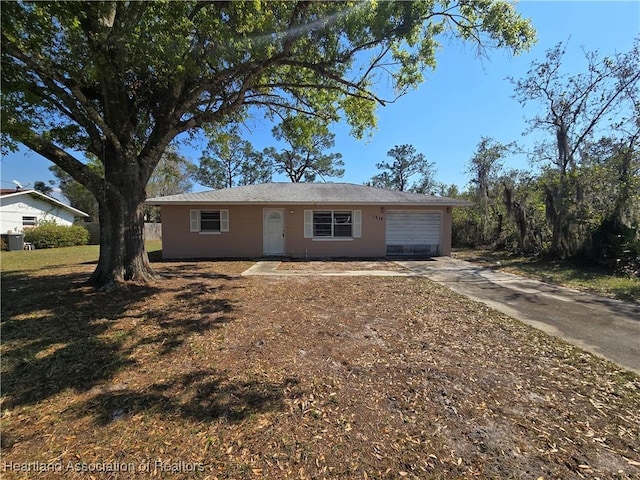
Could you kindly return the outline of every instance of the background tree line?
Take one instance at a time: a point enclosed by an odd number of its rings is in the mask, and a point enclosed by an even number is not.
[[[636,40],[635,47],[629,52],[601,58],[597,52],[585,52],[586,66],[584,73],[565,75],[562,71],[563,46],[559,45],[548,51],[544,60],[533,62],[525,78],[511,80],[514,86],[514,98],[524,105],[538,105],[539,113],[529,120],[528,134],[535,133],[542,138],[527,155],[535,168],[530,171],[508,169],[505,165],[509,155],[521,151],[515,144],[505,145],[487,137],[481,139],[467,167],[471,180],[467,191],[460,193],[442,188],[441,193],[468,199],[474,202],[474,207],[454,212],[453,242],[459,246],[487,245],[526,254],[548,254],[558,258],[581,258],[640,275],[640,69],[640,40]]]
[[[410,144],[396,145],[386,153],[390,160],[376,163],[379,172],[365,184],[388,189],[463,198],[473,202],[475,206],[454,211],[453,243],[457,246],[489,246],[527,255],[547,254],[559,258],[581,258],[634,273],[640,271],[640,117],[638,46],[630,52],[600,59],[597,53],[586,53],[587,72],[571,76],[562,74],[562,44],[548,51],[543,61],[533,63],[525,79],[513,79],[514,97],[523,104],[538,104],[540,113],[529,120],[528,133],[543,133],[542,140],[528,153],[532,170],[507,169],[509,155],[523,152],[515,143],[503,144],[489,137],[482,137],[466,168],[471,181],[466,191],[436,182],[436,166]],[[280,149],[269,147],[259,152],[242,135],[237,123],[208,131],[209,143],[196,166],[170,148],[162,157],[147,187],[149,196],[167,195],[189,191],[195,181],[213,189],[268,182],[277,174],[283,174],[293,182],[342,177],[344,171],[340,153],[330,153],[335,143],[328,123],[318,118],[287,114],[272,130],[273,137],[286,145]],[[91,194],[59,167],[52,166],[63,193],[73,206],[97,216],[97,203]],[[148,221],[159,221],[158,211],[146,206]],[[99,170],[100,162],[89,160],[89,167]]]

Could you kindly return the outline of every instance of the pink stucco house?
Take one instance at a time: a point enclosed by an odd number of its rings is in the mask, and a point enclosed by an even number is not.
[[[189,193],[148,199],[146,203],[161,207],[163,258],[253,258],[267,256],[286,256],[294,258],[411,256],[451,255],[451,212],[453,207],[468,205],[468,202],[450,198],[387,190],[366,186],[344,183],[268,183],[194,193]]]

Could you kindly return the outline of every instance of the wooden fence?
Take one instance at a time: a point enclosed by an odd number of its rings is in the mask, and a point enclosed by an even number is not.
[[[146,240],[162,240],[162,223],[145,223],[145,232],[144,232]],[[90,237],[89,244],[99,244],[100,227],[98,222],[87,222],[79,224],[84,227],[89,231]]]

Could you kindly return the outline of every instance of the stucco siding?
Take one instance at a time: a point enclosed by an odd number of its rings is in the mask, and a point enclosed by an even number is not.
[[[220,207],[212,205],[196,205],[189,206],[161,206],[161,215],[163,226],[163,232],[162,245],[164,258],[194,258],[257,257],[262,256],[262,209],[250,206],[228,206]],[[218,233],[203,233],[190,231],[190,209],[214,210],[220,208],[229,209],[229,231]]]
[[[319,206],[285,205],[228,205],[194,204],[190,205],[161,205],[163,229],[163,258],[254,258],[263,256],[263,216],[264,208],[281,208],[284,214],[284,254],[293,258],[350,257],[383,257],[385,253],[386,218],[385,213],[388,207],[368,205],[323,205]],[[304,238],[304,210],[333,210],[337,211],[356,210],[361,211],[361,234],[360,238],[336,239]],[[217,233],[190,232],[190,211],[194,209],[208,210],[227,209],[229,214],[229,231]],[[409,210],[425,210],[442,212],[441,251],[442,255],[449,255],[451,251],[451,218],[450,207],[405,207]]]
[[[450,256],[452,248],[452,207],[445,207],[441,209],[443,213],[442,215],[441,236],[441,256]]]

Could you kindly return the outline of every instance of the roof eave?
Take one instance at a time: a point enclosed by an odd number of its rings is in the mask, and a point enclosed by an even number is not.
[[[52,204],[66,209],[75,214],[75,216],[84,217],[89,217],[89,214],[88,214],[63,203],[36,190],[26,190],[4,195],[1,197],[2,199],[16,197],[16,196],[28,194],[32,196],[38,197],[44,201]]]
[[[473,203],[464,201],[456,202],[392,202],[370,201],[354,201],[350,202],[338,201],[307,201],[303,202],[299,201],[216,201],[206,200],[174,201],[166,201],[149,199],[144,203],[154,206],[184,206],[207,205],[244,206],[258,206],[262,205],[279,206],[294,206],[341,205],[347,206],[358,205],[392,206],[405,207],[417,207],[421,206],[428,207],[459,207],[472,206]]]

